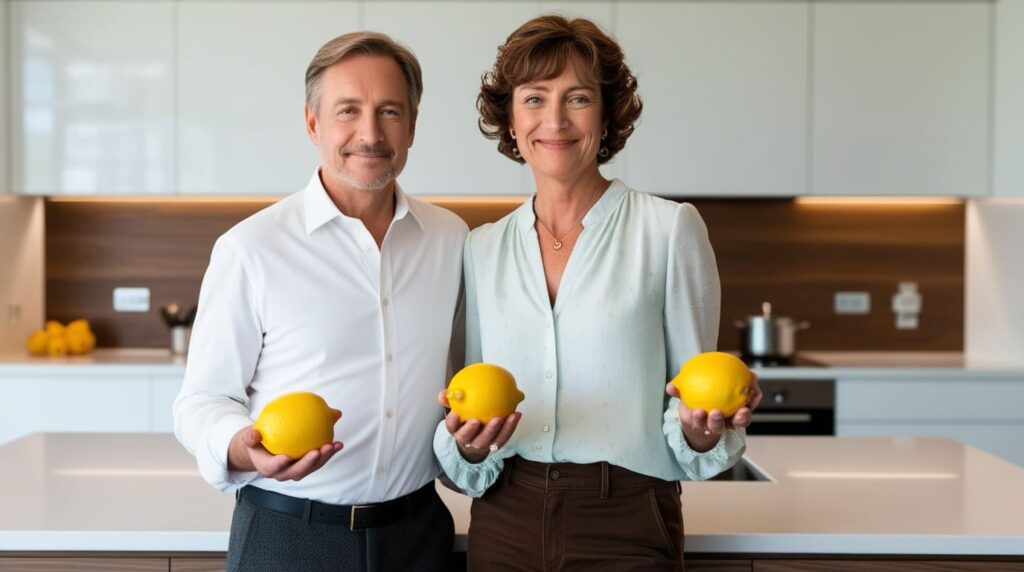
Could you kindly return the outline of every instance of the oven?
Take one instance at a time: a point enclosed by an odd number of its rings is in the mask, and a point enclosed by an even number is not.
[[[812,435],[835,436],[835,380],[823,377],[811,379],[763,377],[759,376],[758,381],[763,393],[763,399],[752,415],[752,421],[747,430],[747,435]]]

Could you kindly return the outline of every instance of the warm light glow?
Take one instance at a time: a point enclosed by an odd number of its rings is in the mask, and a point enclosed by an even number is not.
[[[804,196],[794,198],[796,204],[804,206],[856,206],[860,207],[883,206],[949,206],[962,204],[965,200],[954,197],[886,197],[882,196],[876,197],[830,196]]]
[[[279,196],[131,196],[54,196],[46,198],[50,202],[75,203],[163,203],[186,204],[192,203],[213,204],[244,203],[271,204],[283,198]]]
[[[849,472],[827,471],[792,471],[787,473],[788,477],[800,479],[841,479],[864,480],[950,480],[957,479],[958,475],[954,473],[903,472]]]
[[[53,476],[72,477],[188,477],[199,476],[198,470],[194,469],[92,469],[83,468],[79,469],[57,469],[52,471]]]

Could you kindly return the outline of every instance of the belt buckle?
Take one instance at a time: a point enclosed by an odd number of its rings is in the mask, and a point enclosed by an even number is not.
[[[353,505],[350,509],[350,530],[355,530],[355,520],[357,509],[370,508],[374,505]]]

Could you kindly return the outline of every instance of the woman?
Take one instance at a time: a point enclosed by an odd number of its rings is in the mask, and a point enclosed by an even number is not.
[[[474,498],[468,557],[470,569],[680,569],[682,556],[682,522],[678,481],[706,479],[733,465],[744,452],[744,429],[761,394],[752,378],[751,402],[728,420],[717,411],[689,411],[666,382],[691,355],[714,349],[718,333],[720,290],[715,261],[704,224],[693,206],[651,197],[603,177],[598,168],[622,149],[642,111],[635,81],[617,44],[588,20],[543,15],[516,29],[500,49],[493,70],[485,75],[478,101],[481,129],[507,157],[530,166],[537,193],[515,212],[470,234],[464,254],[467,313],[467,363],[490,362],[509,368],[527,396],[516,414],[482,425],[475,420],[463,424],[451,413],[435,434],[435,450],[448,477]]]

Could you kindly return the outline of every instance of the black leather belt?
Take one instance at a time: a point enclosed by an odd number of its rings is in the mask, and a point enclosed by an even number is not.
[[[419,490],[399,498],[381,503],[362,505],[338,505],[303,499],[265,490],[250,485],[241,488],[237,497],[258,506],[301,518],[307,522],[312,521],[345,526],[352,530],[359,530],[383,526],[407,517],[414,511],[424,506],[436,494],[434,482],[432,481]]]

